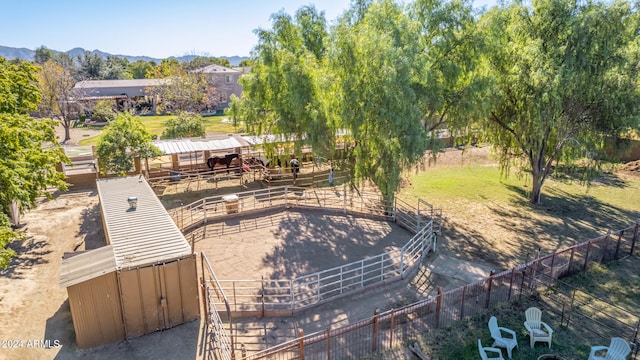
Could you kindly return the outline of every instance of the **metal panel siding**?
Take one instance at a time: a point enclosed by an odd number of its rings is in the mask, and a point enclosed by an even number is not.
[[[108,245],[104,247],[92,250],[86,251],[62,260],[60,274],[60,287],[67,287],[81,283],[111,272],[115,271],[116,266],[112,247]]]
[[[145,334],[144,310],[140,293],[139,288],[138,274],[136,270],[121,272],[118,273],[122,302],[123,317],[126,329],[126,337],[129,338],[140,336]]]
[[[113,272],[70,286],[67,289],[74,328],[76,335],[76,341],[79,348],[87,348],[117,342],[125,339],[125,331],[122,316],[119,292],[116,273]]]
[[[103,179],[96,181],[103,211],[103,220],[106,225],[106,232],[114,251],[117,269],[133,268],[183,257],[191,254],[190,246],[144,178],[136,176],[132,177]],[[130,208],[127,199],[131,196],[137,196],[137,205],[135,209]]]
[[[182,306],[181,286],[179,272],[179,262],[174,262],[162,266],[161,270],[163,274],[164,284],[163,290],[166,290],[163,294],[164,298],[166,298],[166,304],[168,312],[168,318],[167,327],[173,327],[183,323]]]
[[[199,293],[200,294],[198,283],[196,255],[194,255],[188,259],[184,259],[178,262],[179,266],[180,285],[181,295],[183,321],[187,322],[198,318],[200,313]]]
[[[191,255],[186,258],[164,264],[120,271],[119,277],[123,311],[123,317],[126,324],[126,338],[132,338],[152,332],[176,326],[199,317],[199,303],[198,299],[199,291],[196,269],[196,255]]]

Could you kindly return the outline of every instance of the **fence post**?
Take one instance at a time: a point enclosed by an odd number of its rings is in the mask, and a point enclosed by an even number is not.
[[[261,305],[262,309],[261,314],[263,319],[265,316],[265,307],[264,288],[264,276],[261,276]]]
[[[467,287],[465,284],[462,289],[461,301],[460,318],[460,319],[464,318],[465,298]]]
[[[285,208],[288,208],[288,195],[289,191],[288,190],[288,186],[285,186],[284,191]]]
[[[391,309],[390,320],[390,338],[389,349],[392,349],[393,347],[393,339],[395,324],[395,313],[394,309]]]
[[[202,198],[203,215],[203,222],[206,226],[207,222],[207,213],[206,202],[206,198],[204,198],[203,200]]]
[[[616,248],[614,256],[614,260],[617,260],[619,255],[619,251],[621,243],[622,238],[624,234],[624,230],[621,230],[619,234],[619,236],[616,244]]]
[[[605,238],[604,245],[604,250],[601,258],[600,259],[600,263],[603,263],[605,260],[606,255],[608,251],[608,245],[610,236],[612,231],[609,229]]]
[[[299,358],[300,360],[304,360],[304,332],[302,328],[299,328],[298,331],[299,343],[298,341],[299,351]]]
[[[587,247],[585,256],[585,260],[583,265],[583,269],[581,270],[585,271],[587,267],[588,263],[589,254],[590,250],[591,241],[590,239],[587,243]]]
[[[571,273],[571,268],[574,256],[575,250],[577,244],[578,243],[574,241],[574,245],[571,248],[571,253],[567,269],[568,269],[568,272]]]
[[[372,334],[372,352],[376,352],[377,348],[378,330],[378,317],[379,311],[377,307],[374,311],[374,314],[372,322],[373,333]]]
[[[290,286],[291,307],[292,314],[295,309],[295,303],[294,284],[294,280],[289,280]]]
[[[331,327],[327,328],[326,336],[327,340],[327,360],[330,360],[331,358]]]
[[[637,240],[638,236],[638,231],[640,227],[640,219],[639,217],[636,221],[636,224],[634,228],[634,233],[631,246],[630,255],[633,255],[635,244]]]
[[[402,249],[401,247],[400,265],[400,269],[401,279],[404,280],[404,246]]]
[[[510,284],[508,293],[508,297],[507,300],[509,301],[511,300],[511,296],[513,284],[515,273],[515,266],[512,270],[510,280]]]
[[[492,270],[490,273],[490,275],[488,281],[488,286],[486,299],[485,308],[489,308],[490,302],[490,297],[492,285],[492,280],[494,275],[494,271]]]
[[[441,306],[442,304],[442,288],[438,286],[437,290],[436,305],[436,309],[435,314],[436,318],[435,323],[436,321],[435,328],[439,328]]]

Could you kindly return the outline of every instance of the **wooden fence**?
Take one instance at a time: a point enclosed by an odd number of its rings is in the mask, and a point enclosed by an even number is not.
[[[359,358],[378,352],[389,350],[425,333],[430,329],[449,326],[466,316],[482,313],[502,302],[506,302],[546,288],[560,277],[586,270],[592,264],[615,260],[634,253],[640,227],[640,218],[635,225],[567,248],[491,276],[483,280],[475,282],[447,292],[438,291],[437,297],[415,303],[398,309],[394,309],[381,313],[375,313],[373,317],[336,329],[329,328],[323,331],[305,335],[300,331],[298,338],[250,355],[243,354],[242,359],[265,359],[291,360],[296,359],[336,359]],[[636,354],[640,344],[637,327],[617,327],[613,330],[608,330],[602,337],[620,336],[631,343]],[[570,316],[570,312],[564,307],[563,315]]]

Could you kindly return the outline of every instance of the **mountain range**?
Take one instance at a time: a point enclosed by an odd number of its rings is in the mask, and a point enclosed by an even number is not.
[[[24,60],[33,61],[35,53],[35,50],[24,48],[9,47],[0,45],[0,56],[9,59],[18,58]],[[139,60],[148,61],[154,61],[159,64],[163,59],[144,56],[139,56],[115,54],[106,53],[96,49],[96,50],[89,51],[93,54],[97,54],[103,58],[110,56],[115,56],[121,58],[125,58],[130,62],[134,62]],[[237,66],[243,60],[249,57],[233,56],[221,56],[220,58],[227,59],[232,66]],[[85,52],[85,49],[81,48],[74,48],[66,52],[74,59]],[[169,58],[174,58],[181,62],[188,62],[199,55],[184,55],[186,56],[174,57]],[[61,52],[56,50],[50,49],[52,52],[56,53]]]

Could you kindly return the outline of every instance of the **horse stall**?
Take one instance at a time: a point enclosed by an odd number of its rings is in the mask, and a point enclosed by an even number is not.
[[[60,285],[67,288],[78,348],[87,348],[132,338],[179,325],[197,319],[199,315],[199,289],[197,275],[196,255],[144,178],[140,176],[102,179],[96,181],[107,246],[98,249],[66,255],[62,260]]]

